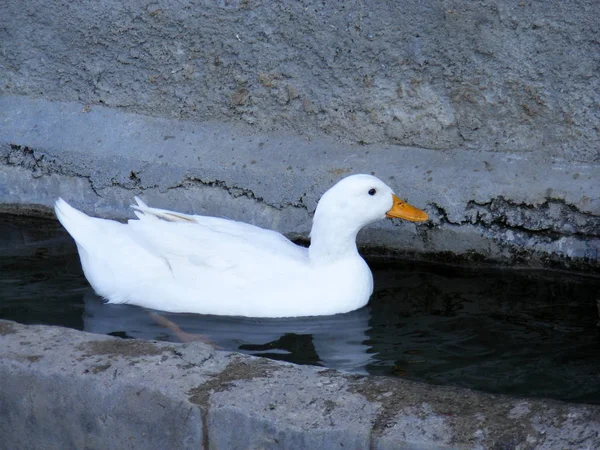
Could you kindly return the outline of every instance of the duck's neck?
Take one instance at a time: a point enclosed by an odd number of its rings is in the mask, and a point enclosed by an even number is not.
[[[316,264],[333,262],[344,258],[358,255],[358,251],[356,245],[356,237],[360,228],[348,226],[348,223],[342,220],[334,218],[324,218],[315,216],[311,233],[311,243],[309,249],[309,255],[311,262]]]

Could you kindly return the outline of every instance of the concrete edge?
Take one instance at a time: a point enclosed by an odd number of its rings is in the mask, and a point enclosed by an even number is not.
[[[600,265],[600,203],[596,181],[600,176],[599,166],[546,158],[542,153],[529,155],[457,150],[445,151],[386,146],[345,146],[324,138],[320,140],[284,135],[254,135],[230,125],[188,122],[147,117],[103,107],[84,109],[82,105],[0,95],[0,203],[4,212],[45,212],[60,195],[81,209],[103,217],[132,217],[128,207],[134,195],[141,195],[154,206],[231,218],[274,229],[295,237],[308,235],[313,210],[320,195],[337,180],[351,173],[374,173],[397,190],[400,195],[429,212],[431,220],[423,225],[396,221],[381,221],[363,231],[358,238],[363,244],[424,259],[478,261],[525,266],[594,270]]]
[[[404,380],[343,374],[334,370],[295,365],[215,350],[203,343],[179,344],[120,339],[57,327],[20,325],[14,322],[0,320],[0,432],[4,448],[125,448],[163,449],[168,448],[278,448],[473,449],[496,448],[600,448],[600,406],[576,405],[540,399],[520,399],[484,394],[463,389],[431,386]]]

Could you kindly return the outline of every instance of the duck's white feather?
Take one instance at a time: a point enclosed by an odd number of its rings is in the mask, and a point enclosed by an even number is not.
[[[357,175],[343,180],[323,196],[315,214],[310,251],[293,243],[279,233],[244,223],[218,218],[184,214],[150,207],[136,198],[135,212],[137,217],[126,224],[87,216],[60,199],[56,203],[56,215],[76,241],[85,275],[98,294],[113,303],[129,303],[164,311],[263,317],[323,315],[350,311],[366,305],[373,288],[371,271],[356,250],[356,233],[366,224],[384,217],[392,202],[391,189],[373,176]],[[375,187],[381,193],[378,198],[366,193]]]
[[[182,214],[162,209],[150,208],[136,196],[137,205],[132,206],[138,214],[139,221],[133,220],[129,221],[130,226],[138,231],[140,237],[144,237],[149,240],[148,244],[153,248],[159,244],[165,253],[180,247],[183,253],[190,251],[186,239],[200,246],[202,252],[193,254],[197,260],[201,260],[206,257],[214,258],[216,253],[220,258],[237,260],[240,251],[253,252],[258,258],[261,253],[287,255],[292,258],[300,258],[305,255],[306,250],[296,245],[279,233],[242,222],[213,217]],[[156,218],[164,219],[169,222],[157,221]],[[198,247],[193,250],[198,251]]]

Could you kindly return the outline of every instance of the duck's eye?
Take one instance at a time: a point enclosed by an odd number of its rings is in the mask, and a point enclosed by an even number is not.
[[[377,192],[377,190],[373,188],[369,190],[368,193],[369,195],[374,196]]]

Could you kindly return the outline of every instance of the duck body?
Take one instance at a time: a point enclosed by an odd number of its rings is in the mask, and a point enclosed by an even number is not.
[[[395,197],[389,187],[375,177],[356,175],[344,179],[323,195],[316,210],[311,233],[311,247],[307,248],[296,245],[279,233],[244,223],[219,218],[185,214],[149,207],[137,198],[136,218],[124,224],[109,220],[89,217],[59,198],[55,206],[57,217],[76,242],[85,276],[96,292],[110,303],[127,303],[162,311],[258,317],[287,317],[325,315],[348,312],[366,305],[373,290],[373,281],[370,269],[358,253],[355,242],[358,231],[366,224],[383,217],[395,207]]]

